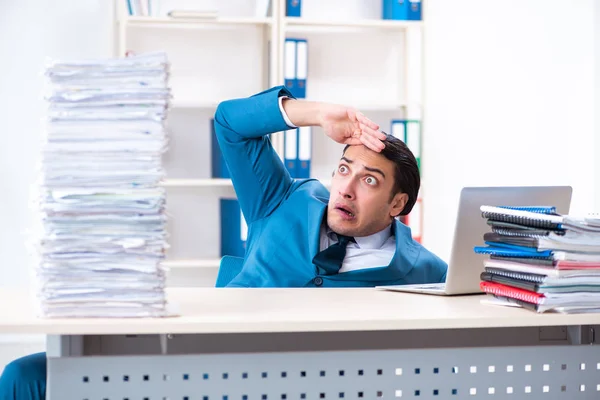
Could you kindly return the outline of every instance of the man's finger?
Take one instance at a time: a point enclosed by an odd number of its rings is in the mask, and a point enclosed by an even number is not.
[[[377,139],[371,136],[364,134],[362,135],[361,135],[360,139],[363,144],[369,148],[374,151],[379,152],[385,148],[385,147],[384,143]]]
[[[369,119],[362,114],[363,113],[358,112],[356,115],[358,122],[367,126],[371,128],[376,130],[379,129],[379,125]]]
[[[360,127],[363,133],[363,134],[367,134],[381,141],[385,140],[386,139],[386,135],[380,131],[371,128],[363,124],[360,124]]]

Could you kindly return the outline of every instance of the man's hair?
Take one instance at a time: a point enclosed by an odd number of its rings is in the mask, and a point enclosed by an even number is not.
[[[399,139],[384,132],[383,133],[387,135],[384,141],[385,148],[379,153],[395,164],[394,175],[394,185],[390,197],[390,201],[398,193],[406,193],[408,197],[407,203],[399,215],[408,215],[416,202],[420,186],[420,175],[416,159],[411,151],[405,143]],[[344,154],[350,145],[346,145],[343,151]]]

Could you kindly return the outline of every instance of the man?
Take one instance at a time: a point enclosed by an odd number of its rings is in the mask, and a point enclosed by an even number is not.
[[[297,100],[283,87],[276,87],[251,97],[227,101],[220,104],[215,115],[216,133],[249,229],[248,243],[243,269],[230,283],[230,287],[333,287],[440,282],[445,280],[447,264],[412,239],[410,230],[394,217],[408,214],[416,201],[420,183],[416,160],[404,143],[379,131],[377,125],[351,107]],[[332,178],[331,193],[316,179],[293,181],[270,143],[267,134],[288,129],[297,126],[320,126],[331,139],[347,145]],[[46,358],[44,353],[37,353],[14,361],[8,365],[0,378],[0,400],[33,400],[45,398]]]
[[[420,181],[416,160],[404,143],[379,131],[376,124],[354,109],[337,105],[297,100],[283,87],[276,87],[251,97],[226,101],[220,104],[215,115],[215,129],[220,146],[229,169],[239,202],[249,228],[247,247],[243,269],[228,285],[234,287],[321,287],[364,286],[437,282],[444,282],[447,267],[445,263],[412,239],[410,229],[398,221],[395,217],[408,214],[416,202]],[[331,139],[347,145],[333,176],[330,194],[318,180],[292,180],[266,135],[297,126],[320,126]]]

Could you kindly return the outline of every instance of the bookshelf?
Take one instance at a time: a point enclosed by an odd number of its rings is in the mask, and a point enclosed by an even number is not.
[[[155,16],[129,16],[124,1],[117,0],[115,56],[122,56],[127,51],[141,52],[163,50],[168,52],[171,65],[172,106],[169,115],[170,145],[164,159],[167,177],[163,183],[168,192],[169,234],[170,246],[165,263],[172,275],[185,277],[171,283],[176,286],[184,285],[213,286],[220,259],[219,198],[236,198],[230,179],[212,178],[210,153],[211,141],[210,121],[219,102],[231,98],[248,96],[284,82],[284,47],[286,38],[302,38],[308,41],[308,60],[307,99],[345,104],[360,109],[389,133],[391,119],[422,118],[420,40],[423,21],[382,20],[382,1],[364,0],[302,0],[302,17],[286,17],[286,0],[271,0],[268,15],[259,15],[256,11],[261,0],[232,0],[220,5],[219,15],[202,18],[169,18],[163,9]],[[311,177],[319,178],[326,186],[330,185],[332,173],[344,147],[327,139],[318,128],[313,128]],[[279,155],[283,154],[283,133],[276,133],[270,138]],[[171,0],[168,6],[190,8],[188,3]],[[200,0],[190,4],[197,9],[202,9],[208,1]],[[196,270],[201,279],[190,279]]]

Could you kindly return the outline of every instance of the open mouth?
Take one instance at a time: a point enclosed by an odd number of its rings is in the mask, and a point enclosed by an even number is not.
[[[344,214],[348,217],[352,218],[356,215],[351,211],[351,209],[345,206],[341,205],[337,205],[335,209],[341,211],[342,214]]]

